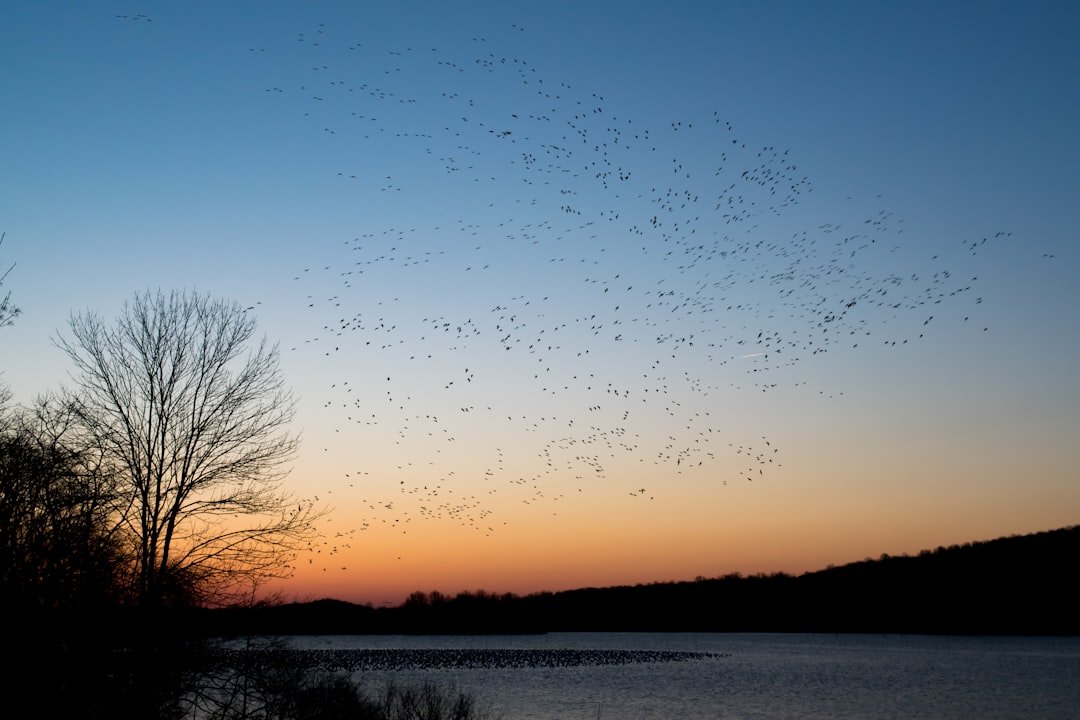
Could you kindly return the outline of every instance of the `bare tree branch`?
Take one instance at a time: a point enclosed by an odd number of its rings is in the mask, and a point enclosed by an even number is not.
[[[0,327],[11,325],[16,317],[21,313],[21,310],[12,303],[10,291],[0,297]],[[5,269],[0,264],[0,288],[2,288],[5,280],[16,264],[13,263]],[[7,233],[0,233],[0,245],[2,245]]]
[[[91,312],[71,317],[70,336],[56,339],[75,365],[76,413],[84,429],[109,461],[123,469],[130,510],[117,518],[138,542],[132,577],[139,597],[149,603],[163,602],[177,589],[204,602],[215,602],[269,578],[282,576],[299,546],[313,534],[318,513],[310,503],[296,500],[281,488],[298,441],[290,431],[296,405],[278,370],[278,348],[264,340],[254,341],[255,319],[239,306],[190,292],[138,294],[111,327]]]

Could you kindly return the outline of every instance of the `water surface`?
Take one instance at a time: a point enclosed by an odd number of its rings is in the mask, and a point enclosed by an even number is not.
[[[296,648],[331,651],[366,650],[366,658],[405,659],[354,670],[355,675],[375,687],[390,680],[409,683],[424,680],[456,683],[499,711],[508,720],[568,720],[606,718],[646,720],[748,719],[851,720],[1057,720],[1080,717],[1080,638],[972,637],[881,635],[753,634],[557,633],[533,636],[321,636],[291,638]]]

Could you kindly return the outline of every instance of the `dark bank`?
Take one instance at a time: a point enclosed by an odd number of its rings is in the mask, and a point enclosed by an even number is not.
[[[1080,620],[1074,610],[1080,602],[1069,571],[1080,559],[1080,525],[1061,529],[925,550],[915,555],[888,555],[802,574],[740,575],[604,588],[587,588],[522,596],[476,591],[450,596],[437,592],[415,592],[398,607],[380,608],[327,599],[304,603],[195,611],[190,622],[213,634],[457,634],[575,632],[791,632],[1026,635],[1080,635]]]

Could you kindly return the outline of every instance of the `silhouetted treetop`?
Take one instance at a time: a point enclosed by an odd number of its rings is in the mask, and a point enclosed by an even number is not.
[[[277,347],[255,337],[256,318],[238,305],[192,292],[155,292],[138,294],[111,324],[90,311],[71,317],[69,334],[56,340],[75,365],[73,407],[87,440],[121,473],[125,508],[118,521],[136,541],[131,581],[141,603],[152,605],[173,602],[220,602],[250,592],[263,580],[285,574],[294,552],[311,536],[316,515],[309,502],[295,500],[280,486],[298,444],[291,428],[295,403],[279,372]]]

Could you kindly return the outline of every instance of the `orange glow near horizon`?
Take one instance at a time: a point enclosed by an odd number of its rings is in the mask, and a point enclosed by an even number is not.
[[[438,591],[450,596],[465,591],[524,594],[580,588],[684,580],[735,573],[802,573],[886,554],[914,554],[923,549],[1070,526],[1075,490],[1062,488],[1056,512],[1017,513],[1005,488],[989,493],[984,478],[979,496],[926,501],[935,483],[895,482],[869,487],[853,472],[851,477],[777,482],[755,486],[717,488],[713,497],[642,499],[628,495],[603,507],[569,506],[555,515],[521,514],[489,536],[446,520],[407,524],[408,528],[371,527],[350,541],[351,547],[331,553],[332,547],[300,560],[292,579],[268,587],[286,601],[334,598],[352,602],[397,605],[413,591]],[[348,516],[339,510],[328,525],[340,528],[348,524]],[[964,508],[971,510],[970,522],[958,521]],[[913,470],[902,467],[895,470],[898,477]]]

